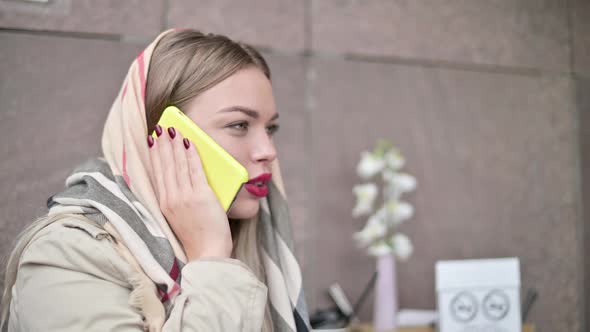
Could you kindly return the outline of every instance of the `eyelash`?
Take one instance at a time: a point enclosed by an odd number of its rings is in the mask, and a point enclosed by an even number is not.
[[[248,124],[249,126],[248,122],[241,122],[233,124],[232,124],[227,127],[235,129],[240,130],[247,130]],[[273,135],[279,130],[280,126],[281,125],[275,124],[274,124],[267,127],[267,131],[271,136]],[[245,124],[246,128],[236,128],[236,126],[244,126]]]

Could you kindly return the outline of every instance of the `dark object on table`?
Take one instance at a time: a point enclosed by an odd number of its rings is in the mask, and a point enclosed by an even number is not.
[[[527,292],[525,299],[522,306],[522,322],[525,323],[529,312],[536,300],[538,296],[538,291],[533,288],[529,288]]]
[[[374,287],[378,274],[378,273],[379,272],[375,271],[365,288],[361,294],[361,295],[355,304],[353,308],[353,310],[352,314],[348,317],[347,316],[348,321],[349,323],[351,319],[356,318],[356,316],[363,304],[367,297]]]
[[[333,308],[319,310],[314,313],[310,318],[310,322],[313,329],[324,328],[338,328],[347,326],[346,316],[336,307],[331,307]]]
[[[312,328],[338,328],[348,326],[351,320],[355,319],[358,312],[365,301],[367,296],[374,287],[378,273],[375,271],[371,278],[365,287],[361,295],[353,307],[352,313],[346,314],[337,306],[332,308],[320,310],[311,315],[310,320]],[[346,296],[343,293],[342,296]]]

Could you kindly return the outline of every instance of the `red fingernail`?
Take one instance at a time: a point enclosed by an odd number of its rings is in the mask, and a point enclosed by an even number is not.
[[[183,141],[183,143],[186,149],[188,150],[190,146],[190,143],[188,139],[186,138],[184,138]]]
[[[169,127],[168,130],[169,136],[173,139],[175,138],[176,134],[176,132],[174,128],[173,127]]]
[[[154,139],[150,134],[147,138],[147,142],[150,149],[154,144]]]
[[[156,125],[155,128],[156,135],[159,137],[162,135],[162,127],[160,125]]]

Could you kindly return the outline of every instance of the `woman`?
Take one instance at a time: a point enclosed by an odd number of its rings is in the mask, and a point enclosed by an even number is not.
[[[271,88],[269,68],[260,54],[251,47],[218,35],[205,35],[195,30],[170,30],[161,34],[133,62],[107,118],[102,137],[103,158],[93,159],[79,166],[66,181],[66,190],[48,199],[49,212],[26,229],[19,239],[8,263],[2,309],[2,323],[12,331],[309,331],[309,326],[298,265],[294,257],[284,191],[272,136],[278,128],[278,117]],[[227,215],[208,186],[197,151],[173,128],[162,128],[156,125],[166,105],[176,105],[247,169],[251,179],[241,190]]]

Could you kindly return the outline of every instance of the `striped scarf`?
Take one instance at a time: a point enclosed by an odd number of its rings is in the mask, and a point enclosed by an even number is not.
[[[133,62],[108,115],[103,132],[102,143],[103,158],[92,159],[78,166],[66,181],[66,189],[48,199],[49,216],[64,214],[81,214],[108,229],[113,230],[144,273],[157,287],[160,299],[168,313],[180,287],[181,271],[187,260],[182,248],[160,210],[155,191],[151,184],[153,177],[145,138],[148,133],[145,114],[145,97],[146,79],[151,55],[161,37],[174,30],[168,30],[159,35]],[[274,160],[271,166],[273,179],[269,184],[269,195],[261,200],[261,207],[257,216],[257,228],[260,254],[265,271],[269,297],[269,305],[274,331],[310,331],[309,320],[302,287],[301,271],[295,257],[285,192],[278,161]]]

